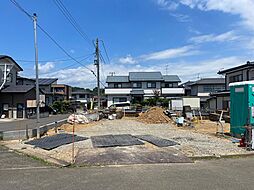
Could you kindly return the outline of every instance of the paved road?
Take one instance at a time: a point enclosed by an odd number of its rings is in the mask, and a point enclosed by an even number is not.
[[[0,131],[7,131],[22,130],[26,129],[26,124],[30,130],[31,129],[36,128],[36,119],[26,119],[24,120],[17,120],[9,122],[1,121],[0,119]],[[43,118],[40,119],[40,125],[44,125],[49,123],[63,119],[65,119],[70,115],[68,114],[62,114],[64,115],[58,114],[60,115],[53,115],[49,117]]]
[[[45,166],[41,163],[35,160],[30,160],[26,157],[24,162],[24,157],[11,153],[4,149],[0,154],[0,189],[7,190],[30,189],[50,189],[73,190],[77,189],[116,190],[142,189],[146,190],[165,189],[197,190],[212,189],[222,189],[237,190],[241,189],[248,190],[254,190],[254,173],[253,168],[254,162],[254,158],[236,159],[227,159],[208,161],[197,162],[193,164],[174,164],[152,165],[136,165],[113,167],[69,168],[54,168],[49,166]]]
[[[41,168],[49,168],[49,166],[47,165],[45,165],[45,163],[20,154],[15,153],[15,152],[8,149],[0,145],[0,176],[5,173],[3,172],[6,170],[8,171],[13,169],[14,171],[19,169],[19,170],[23,169],[36,168],[36,169]],[[0,185],[0,189],[2,189],[1,186],[1,182]]]

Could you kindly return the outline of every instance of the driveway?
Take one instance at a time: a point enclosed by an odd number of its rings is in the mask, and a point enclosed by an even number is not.
[[[21,130],[25,130],[27,125],[28,129],[32,129],[36,128],[36,119],[25,119],[23,120],[16,120],[8,122],[0,120],[0,131],[10,131]],[[45,118],[41,118],[40,121],[40,126],[57,121],[64,119],[65,119],[70,115],[68,114],[60,114],[58,115],[53,115]]]

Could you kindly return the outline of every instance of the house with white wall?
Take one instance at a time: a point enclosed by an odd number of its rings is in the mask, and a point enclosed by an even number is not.
[[[218,74],[225,76],[225,81],[224,86],[225,84],[225,90],[223,91],[218,92],[214,93],[211,94],[213,98],[211,100],[211,105],[212,109],[217,110],[226,110],[230,108],[230,89],[229,84],[234,82],[249,81],[254,80],[254,62],[247,61],[247,63],[235,67],[227,68],[229,69],[224,69],[218,72]]]
[[[181,81],[177,75],[162,75],[161,72],[129,72],[129,76],[107,76],[106,82],[108,85],[105,90],[105,94],[108,100],[108,106],[109,106],[115,103],[126,102],[130,102],[137,103],[141,102],[146,99],[157,96],[168,98],[180,97],[180,96],[184,95],[184,88],[179,88],[178,85]]]

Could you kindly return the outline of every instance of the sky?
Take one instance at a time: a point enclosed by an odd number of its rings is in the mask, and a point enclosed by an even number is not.
[[[101,80],[104,85],[106,77],[113,72],[117,75],[126,75],[132,71],[160,71],[164,74],[178,74],[182,82],[208,77],[222,77],[216,73],[220,70],[243,64],[249,61],[253,61],[254,45],[254,0],[106,0],[60,0],[65,6],[85,33],[85,39],[78,33],[58,8],[54,0],[15,0],[30,14],[36,13],[38,17],[38,24],[52,36],[64,49],[70,55],[83,64],[80,64],[72,60],[47,37],[42,31],[38,29],[39,76],[44,77],[58,78],[59,83],[88,88],[96,87],[96,79],[90,70],[96,71],[94,64],[94,48],[91,42],[99,37],[100,51],[104,59],[101,63]],[[0,5],[1,9],[0,14],[1,29],[0,34],[0,54],[11,56],[24,70],[20,75],[31,78],[35,77],[34,60],[34,43],[33,22],[9,0],[1,0]],[[103,47],[104,42],[107,55]]]

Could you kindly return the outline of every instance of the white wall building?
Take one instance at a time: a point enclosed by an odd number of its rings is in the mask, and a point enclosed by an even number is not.
[[[105,94],[108,99],[108,106],[109,106],[115,103],[124,102],[140,102],[148,98],[153,97],[157,95],[161,97],[169,98],[178,97],[184,95],[184,88],[179,88],[177,83],[181,82],[177,75],[162,75],[161,72],[130,72],[128,76],[108,76],[106,81],[108,86],[105,90]]]

